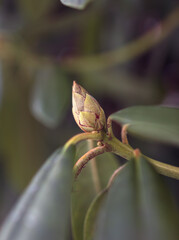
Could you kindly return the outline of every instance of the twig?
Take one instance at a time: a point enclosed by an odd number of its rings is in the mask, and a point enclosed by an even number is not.
[[[105,70],[118,64],[122,64],[129,61],[142,54],[149,50],[160,42],[167,38],[179,25],[179,8],[177,8],[172,12],[171,12],[167,18],[159,23],[149,31],[140,37],[135,40],[128,43],[122,47],[114,50],[96,55],[94,55],[87,57],[82,57],[74,58],[63,60],[62,65],[72,71],[77,72],[90,72],[102,70]]]
[[[82,156],[76,163],[73,169],[74,170],[74,174],[75,178],[77,178],[81,171],[89,161],[95,157],[108,151],[108,147],[105,145],[103,146],[97,147],[93,149],[92,149]]]

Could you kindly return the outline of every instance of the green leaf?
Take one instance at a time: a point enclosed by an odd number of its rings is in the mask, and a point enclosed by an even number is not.
[[[30,185],[17,204],[12,212],[7,219],[2,228],[0,235],[0,240],[47,240],[51,239],[56,240],[58,239],[65,240],[69,239],[70,219],[70,198],[72,183],[72,173],[74,149],[70,148],[65,152],[60,149],[53,154],[37,174]]]
[[[94,233],[96,229],[95,230],[96,224],[96,220],[102,206],[107,196],[107,189],[105,189],[98,195],[97,196],[91,204],[88,210],[85,218],[84,227],[84,240],[92,240],[93,238]]]
[[[86,6],[91,0],[61,0],[62,3],[67,6],[70,7],[78,9],[84,9]]]
[[[57,126],[63,119],[65,116],[67,108],[69,104],[69,100],[71,97],[71,86],[69,86],[69,83],[65,76],[57,69],[52,67],[45,67],[47,68],[40,69],[36,77],[36,81],[34,87],[31,100],[31,110],[33,114],[36,118],[37,119],[45,125],[45,126],[53,128]]]
[[[120,70],[114,71],[114,69],[110,71],[101,71],[97,72],[97,71],[86,72],[84,77],[85,79],[85,85],[88,86],[89,92],[98,91],[98,94],[105,94],[106,92],[116,101],[125,102],[126,105],[136,105],[141,103],[146,104],[150,104],[154,103],[158,100],[160,93],[158,88],[156,88],[156,82],[152,81],[149,79],[143,77],[135,76]],[[96,65],[101,63],[103,61],[97,61]],[[90,65],[88,63],[87,67],[90,69]],[[81,67],[82,71],[86,67]],[[94,64],[94,61],[91,62]]]
[[[122,125],[129,124],[127,131],[132,134],[136,135],[143,138],[146,138],[179,145],[179,109],[175,108],[166,107],[160,106],[136,106],[134,107],[130,107],[112,114],[110,117],[117,122],[121,123]]]
[[[94,160],[91,160],[82,171],[74,184],[72,194],[72,222],[73,236],[75,240],[82,240],[83,238],[83,233],[84,221],[86,213],[92,201],[97,194],[98,193],[98,189],[96,189],[92,172],[92,161]],[[96,160],[97,169],[99,180],[100,188],[103,189],[106,185],[110,177],[113,172],[118,166],[118,165],[115,158],[112,154],[108,153],[106,153],[102,155],[97,157]],[[83,142],[79,144],[77,151],[76,160],[89,150],[89,145],[85,142]]]
[[[104,205],[101,210],[98,224],[94,239],[97,240],[132,240],[176,240],[179,235],[178,225],[179,223],[178,211],[168,190],[163,178],[155,172],[152,166],[143,156],[138,159],[132,159],[120,172],[116,177],[109,191]]]

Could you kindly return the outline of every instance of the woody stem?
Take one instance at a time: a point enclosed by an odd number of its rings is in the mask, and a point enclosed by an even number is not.
[[[109,139],[113,137],[114,137],[113,131],[112,128],[112,121],[110,117],[108,117],[107,122],[107,132]]]
[[[128,139],[127,136],[127,129],[129,125],[127,124],[126,124],[122,127],[121,134],[122,142],[125,144],[129,145]]]
[[[73,169],[75,178],[77,178],[77,177],[88,162],[95,157],[108,151],[108,147],[104,145],[104,146],[97,147],[93,149],[92,149],[85,154],[78,160],[74,166],[74,168]]]

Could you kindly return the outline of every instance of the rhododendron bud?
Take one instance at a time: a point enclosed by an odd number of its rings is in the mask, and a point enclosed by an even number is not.
[[[98,102],[82,87],[79,85],[74,81],[73,83],[72,96],[72,104],[73,106],[72,111],[76,122],[81,129],[86,132],[99,131],[106,127],[106,121],[105,114],[103,110],[100,106]]]

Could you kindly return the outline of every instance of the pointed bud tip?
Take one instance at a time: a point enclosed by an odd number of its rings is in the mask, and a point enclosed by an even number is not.
[[[73,81],[73,87],[72,85],[73,90],[73,92],[76,87],[76,81]]]
[[[80,85],[77,84],[76,81],[73,81],[73,88],[72,86],[73,92],[79,93],[80,91]]]
[[[75,120],[80,128],[85,132],[98,131],[102,130],[106,125],[106,121],[104,112],[97,101],[81,86],[74,81],[73,80],[73,85],[72,92],[73,90],[72,97],[72,102],[73,108],[72,110]]]

